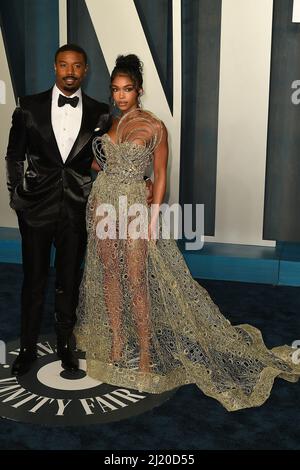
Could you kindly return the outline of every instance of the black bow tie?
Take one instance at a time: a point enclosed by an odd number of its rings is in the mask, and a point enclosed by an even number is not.
[[[77,105],[79,101],[79,97],[77,96],[76,96],[72,98],[67,97],[61,94],[59,94],[58,102],[58,106],[61,107],[65,105],[65,104],[69,104],[73,107],[75,108]]]

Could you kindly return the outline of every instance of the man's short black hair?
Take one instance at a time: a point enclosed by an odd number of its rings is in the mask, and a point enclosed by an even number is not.
[[[83,55],[84,59],[85,65],[87,64],[87,55],[83,48],[75,44],[65,44],[58,49],[55,54],[55,62],[56,62],[58,54],[62,52],[71,51],[77,52]]]

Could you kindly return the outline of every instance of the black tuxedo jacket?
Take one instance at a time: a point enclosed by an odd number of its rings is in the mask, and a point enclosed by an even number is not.
[[[67,159],[63,163],[55,138],[51,122],[52,89],[42,93],[22,98],[13,115],[6,158],[7,170],[7,183],[10,194],[10,206],[32,226],[42,226],[56,221],[62,208],[65,208],[72,223],[80,227],[85,228],[85,207],[92,183],[91,174],[91,164],[93,159],[92,144],[93,138],[106,132],[110,124],[109,109],[107,105],[96,101],[82,93],[82,103],[83,111],[80,131]],[[27,168],[24,175],[24,163],[27,159]]]

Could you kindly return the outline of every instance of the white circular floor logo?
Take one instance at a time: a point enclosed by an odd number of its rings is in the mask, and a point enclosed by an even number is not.
[[[7,344],[7,364],[0,364],[0,416],[17,421],[35,423],[59,425],[80,425],[109,422],[125,419],[144,412],[157,406],[167,400],[175,391],[167,392],[159,395],[140,392],[130,389],[108,385],[90,378],[86,374],[86,362],[84,358],[84,353],[79,353],[80,370],[76,373],[70,373],[62,369],[60,360],[56,357],[55,344],[55,338],[51,336],[44,336],[38,344],[38,359],[26,376],[16,377],[11,375],[11,366],[19,351],[17,341]]]

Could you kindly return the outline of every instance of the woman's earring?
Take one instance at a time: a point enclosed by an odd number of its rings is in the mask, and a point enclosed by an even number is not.
[[[110,96],[109,97],[109,103],[112,109],[113,107],[115,110],[116,106],[116,103],[114,99]]]
[[[138,98],[137,102],[138,100],[138,108],[142,108],[142,106],[141,97],[142,93],[139,93]]]

